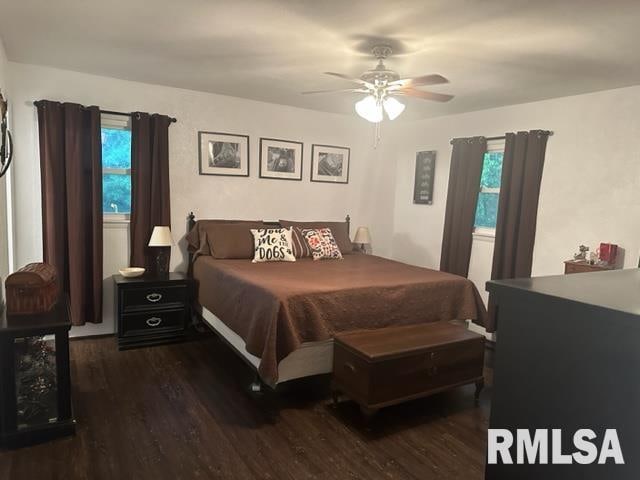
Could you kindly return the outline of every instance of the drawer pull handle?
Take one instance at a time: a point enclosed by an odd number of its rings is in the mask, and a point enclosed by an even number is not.
[[[344,365],[345,369],[349,370],[350,372],[355,373],[356,371],[356,370],[355,366],[350,363],[345,363]]]
[[[155,327],[159,325],[162,321],[162,319],[158,317],[152,317],[146,320],[146,324],[151,327]]]
[[[162,296],[160,293],[153,293],[146,295],[146,299],[150,302],[154,302],[153,303],[157,302],[161,300]]]

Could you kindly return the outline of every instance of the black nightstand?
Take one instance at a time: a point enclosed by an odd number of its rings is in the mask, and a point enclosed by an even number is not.
[[[173,342],[182,340],[185,336],[189,312],[189,292],[190,280],[183,273],[171,273],[162,277],[144,276],[136,278],[125,278],[120,275],[114,275],[115,291],[115,305],[118,345],[120,350],[142,346],[147,346]]]

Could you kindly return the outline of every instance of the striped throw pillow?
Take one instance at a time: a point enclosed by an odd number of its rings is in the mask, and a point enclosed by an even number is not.
[[[312,257],[312,251],[308,243],[304,237],[302,233],[302,229],[298,227],[291,227],[292,231],[292,243],[294,255],[297,258]]]

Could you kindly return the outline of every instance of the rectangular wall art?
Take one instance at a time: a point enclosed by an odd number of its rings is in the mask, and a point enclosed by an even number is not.
[[[245,135],[241,135],[202,131],[198,132],[199,152],[199,174],[204,175],[243,176],[249,176],[249,137]]]
[[[314,144],[312,147],[312,158],[311,181],[316,182],[338,183],[347,184],[349,179],[350,148],[345,147],[331,146]]]
[[[413,204],[424,204],[431,205],[433,201],[433,190],[435,170],[436,151],[421,151],[416,154],[415,176],[414,183],[414,191]]]
[[[260,163],[259,174],[260,178],[266,178],[288,180],[302,180],[303,151],[303,143],[299,142],[266,138],[260,138]]]

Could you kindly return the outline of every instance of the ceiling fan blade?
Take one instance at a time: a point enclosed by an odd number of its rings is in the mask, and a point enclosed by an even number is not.
[[[352,88],[348,89],[341,89],[327,90],[305,91],[300,93],[304,95],[312,94],[316,94],[337,93],[368,93],[368,90],[363,88]]]
[[[333,76],[352,82],[367,86],[368,87],[373,87],[373,84],[370,83],[365,81],[358,78],[349,77],[349,76],[343,74],[332,72],[324,72],[325,74]]]
[[[438,74],[431,74],[417,77],[407,78],[394,81],[389,83],[389,86],[395,87],[397,86],[401,88],[407,87],[411,87],[429,85],[435,85],[449,83],[448,79]]]
[[[411,88],[405,88],[391,92],[395,95],[400,95],[411,96],[428,100],[436,101],[441,102],[447,102],[454,98],[454,95],[443,94],[425,91],[415,89]]]

